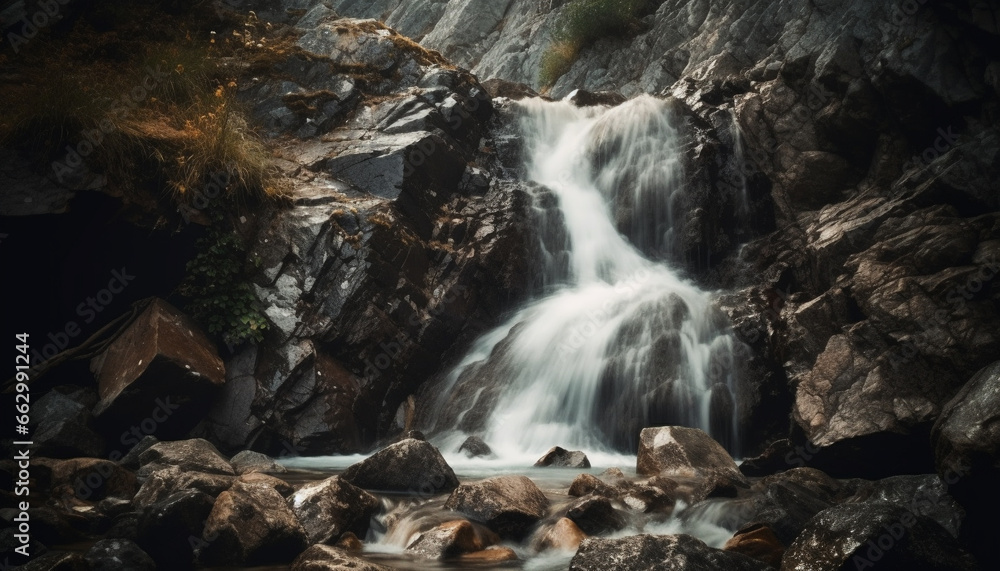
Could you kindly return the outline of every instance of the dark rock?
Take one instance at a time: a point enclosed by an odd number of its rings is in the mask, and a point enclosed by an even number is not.
[[[53,389],[44,395],[33,405],[31,419],[35,429],[31,435],[36,447],[32,454],[51,458],[102,457],[106,447],[104,439],[94,431],[93,420],[90,410],[96,402],[96,396],[86,390],[75,387],[66,386]]]
[[[138,485],[134,474],[111,461],[94,458],[77,458],[68,460],[56,461],[50,463],[52,496],[71,497],[75,495],[78,499],[96,502],[108,497],[124,498],[128,499],[135,495]]]
[[[552,448],[535,463],[534,467],[549,467],[588,468],[591,466],[589,460],[583,452],[579,451],[569,451],[557,446]]]
[[[417,430],[408,430],[405,434],[403,439],[412,439],[417,440],[426,441],[426,437],[421,431]]]
[[[485,546],[471,523],[464,520],[458,520],[444,523],[422,533],[407,546],[406,551],[422,558],[436,560],[446,559],[483,550]]]
[[[350,532],[362,537],[367,533],[370,519],[380,507],[378,499],[340,477],[332,477],[321,481],[308,484],[300,488],[289,498],[287,503],[304,528],[311,544],[333,542],[343,534]]]
[[[643,429],[640,436],[640,446],[637,459],[637,472],[643,474],[673,476],[681,476],[689,478],[704,477],[712,475],[726,476],[737,482],[745,483],[745,479],[733,460],[721,445],[701,430],[676,426]]]
[[[547,498],[530,479],[523,476],[501,476],[459,486],[451,495],[445,504],[446,509],[457,511],[473,520],[484,524],[504,538],[523,538],[533,525],[547,514],[548,502]]]
[[[568,494],[575,497],[581,497],[592,493],[599,496],[608,497],[614,497],[618,494],[614,488],[591,474],[579,474],[573,481],[569,489]]]
[[[27,564],[31,560],[37,559],[48,552],[48,548],[43,544],[34,538],[30,538],[27,544],[24,544],[20,538],[15,537],[15,535],[20,535],[16,527],[4,527],[0,532],[0,552],[5,554],[5,564],[9,565],[14,567]],[[24,545],[27,545],[28,558],[14,550]]]
[[[499,78],[492,78],[485,81],[482,85],[492,97],[497,98],[503,97],[513,100],[518,100],[528,98],[537,97],[540,95],[527,84],[510,82]]]
[[[154,472],[145,480],[133,499],[134,506],[138,509],[144,509],[163,500],[174,493],[189,490],[196,490],[215,497],[227,489],[233,484],[235,476],[186,471],[178,467],[173,466],[168,468]]]
[[[225,371],[214,345],[192,320],[164,301],[156,298],[103,353],[93,359],[92,368],[98,377],[100,401],[94,409],[94,416],[114,434],[152,419],[156,422],[156,434],[161,438],[182,438],[204,415],[214,396],[225,381]]]
[[[759,493],[753,497],[749,515],[738,525],[764,524],[786,546],[790,545],[816,514],[846,499],[839,483],[820,471],[810,468],[798,468],[768,477],[754,484],[754,489]]]
[[[947,530],[954,537],[958,537],[966,513],[949,493],[949,487],[936,475],[920,475],[918,476],[897,476],[863,484],[849,501],[872,501],[890,503],[906,508],[916,515],[925,516],[935,521]]]
[[[766,524],[753,524],[737,531],[732,538],[728,540],[724,546],[723,550],[741,554],[761,562],[775,569],[779,568],[785,551],[785,546]]]
[[[218,497],[205,524],[202,539],[207,543],[199,554],[199,559],[207,564],[254,565],[273,563],[289,563],[305,550],[308,544],[306,532],[280,494],[271,487],[261,484],[238,483]]]
[[[341,549],[325,545],[313,545],[298,556],[291,567],[291,571],[391,571],[392,568],[372,563],[358,557],[353,556]]]
[[[77,553],[55,552],[49,552],[33,559],[28,563],[20,567],[18,567],[19,571],[90,571],[90,567],[87,561],[82,555]]]
[[[254,472],[269,473],[283,473],[288,470],[268,456],[257,452],[246,450],[237,454],[230,459],[230,463],[238,476]]]
[[[994,534],[987,531],[993,527],[1000,504],[1000,494],[996,486],[1000,472],[1000,411],[1000,362],[996,362],[978,372],[944,408],[932,431],[932,436],[937,472],[947,488],[947,492],[965,508],[967,515],[961,534],[984,564],[1000,560],[996,554]]]
[[[161,442],[152,446],[140,455],[141,466],[139,472],[140,476],[148,475],[160,470],[173,466],[178,468],[185,472],[197,472],[232,476],[236,474],[231,465],[214,446],[206,440],[198,438],[188,440],[169,442]]]
[[[203,546],[202,538],[205,522],[211,513],[214,501],[213,497],[203,492],[191,489],[176,492],[142,510],[141,515],[135,525],[135,542],[162,567],[173,569],[192,569],[195,559],[195,548]]]
[[[603,106],[608,106],[613,107],[622,104],[628,99],[619,93],[610,91],[604,91],[592,92],[581,89],[576,89],[565,98],[578,107]]]
[[[492,451],[488,445],[481,439],[475,436],[469,436],[462,444],[459,449],[459,452],[464,452],[468,458],[490,456],[492,455]]]
[[[651,570],[712,571],[723,569],[738,571],[758,571],[769,569],[767,565],[740,554],[711,548],[699,540],[687,535],[637,535],[619,539],[604,539],[592,538],[584,540],[570,564],[570,571],[647,571]]]
[[[739,466],[741,473],[748,477],[762,477],[786,470],[793,466],[786,461],[790,453],[794,459],[794,447],[789,439],[780,439],[773,442],[758,456],[745,459]]]
[[[348,468],[340,477],[345,481],[365,489],[373,490],[405,492],[415,494],[435,494],[450,491],[459,485],[454,472],[434,446],[424,441],[409,439],[388,446],[365,460]]]
[[[623,529],[628,523],[627,517],[613,506],[608,498],[591,496],[583,498],[571,505],[565,516],[573,521],[576,525],[588,535],[601,535]]]
[[[130,470],[136,471],[141,467],[140,458],[141,454],[157,443],[159,443],[159,439],[151,435],[147,435],[137,443],[122,457],[117,461],[121,466]]]
[[[811,520],[799,536],[789,547],[782,561],[782,570],[807,568],[819,571],[861,567],[875,564],[876,568],[946,570],[978,569],[975,561],[945,529],[931,519],[914,514],[905,508],[886,503],[870,502],[866,503],[847,503],[824,510]]]
[[[85,558],[90,566],[91,571],[117,571],[121,570],[138,571],[154,571],[158,568],[151,557],[132,541],[120,539],[105,539],[97,542],[86,552]]]
[[[287,482],[279,478],[266,474],[258,472],[253,472],[237,477],[233,482],[242,482],[250,484],[263,484],[273,488],[283,496],[287,498],[292,495],[295,491],[294,487]]]

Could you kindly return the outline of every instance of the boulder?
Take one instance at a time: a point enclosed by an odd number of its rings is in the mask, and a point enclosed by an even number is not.
[[[289,563],[308,547],[306,532],[280,494],[271,487],[261,484],[238,483],[218,497],[206,522],[202,537],[206,545],[200,550],[199,559],[209,565],[261,565],[271,563]]]
[[[130,470],[136,471],[141,467],[140,458],[141,454],[157,443],[159,443],[159,439],[151,435],[147,435],[131,447],[117,462],[122,466]]]
[[[688,535],[665,535],[657,536],[644,534],[617,539],[589,538],[583,541],[570,564],[570,571],[641,571],[660,570],[683,571],[715,571],[721,569],[737,571],[761,571],[770,568],[765,564],[740,554],[711,548],[701,541]]]
[[[514,550],[508,547],[498,546],[492,546],[484,550],[472,553],[464,554],[458,558],[458,562],[479,566],[491,563],[504,563],[518,560],[518,556]]]
[[[628,520],[625,514],[616,509],[608,498],[596,496],[586,496],[572,504],[566,514],[567,518],[571,520],[587,535],[600,535],[623,529],[627,525]]]
[[[458,556],[483,550],[485,545],[478,535],[474,526],[469,522],[462,519],[444,523],[422,533],[407,546],[406,551],[421,558],[436,560],[453,558]]]
[[[602,106],[607,106],[611,107],[619,105],[627,101],[626,97],[619,93],[610,91],[604,91],[592,92],[581,89],[576,89],[566,96],[565,100],[579,107]]]
[[[589,468],[591,465],[586,455],[581,451],[569,451],[557,446],[552,448],[533,465],[536,467],[550,467]]]
[[[213,497],[203,492],[191,489],[176,492],[142,510],[134,528],[135,542],[163,568],[176,569],[192,569],[195,559],[195,548],[200,546],[205,522],[212,510],[214,501]]]
[[[140,476],[147,475],[168,467],[174,466],[185,472],[193,471],[209,474],[216,474],[234,476],[236,474],[232,466],[212,444],[204,439],[197,438],[188,440],[169,442],[162,442],[155,444],[140,455]]]
[[[351,532],[363,538],[367,532],[371,517],[377,512],[380,506],[378,499],[362,489],[353,485],[343,478],[334,476],[318,482],[309,483],[299,489],[288,499],[287,503],[304,528],[310,544],[335,542],[343,533]]]
[[[56,387],[44,395],[32,406],[31,422],[36,427],[32,433],[32,440],[35,444],[34,455],[53,458],[103,457],[106,446],[104,438],[95,432],[91,410],[96,402],[96,395],[92,395],[90,391],[70,386]]]
[[[241,475],[254,472],[269,473],[282,473],[287,472],[287,469],[268,456],[254,451],[245,450],[237,454],[230,459],[230,463],[237,475]]]
[[[529,478],[522,476],[500,476],[459,486],[447,500],[444,507],[461,513],[474,521],[481,522],[504,538],[518,539],[523,538],[534,524],[546,515],[549,502],[539,488]]]
[[[463,452],[468,458],[492,456],[492,449],[480,438],[475,436],[469,436],[462,444],[459,448],[459,452]]]
[[[410,439],[389,445],[360,463],[351,466],[341,475],[342,479],[364,489],[401,492],[413,494],[431,495],[454,490],[459,484],[454,472],[437,449],[428,442]]]
[[[819,571],[869,567],[893,569],[951,570],[971,570],[979,568],[974,560],[944,528],[929,518],[917,515],[902,507],[880,502],[848,503],[829,508],[816,515],[789,547],[782,561],[781,570],[808,569]]]
[[[753,486],[757,493],[753,496],[747,517],[737,525],[749,527],[755,524],[765,525],[786,546],[790,545],[816,514],[846,499],[848,494],[842,493],[840,484],[819,470],[808,468],[797,468],[762,479]]]
[[[891,503],[906,508],[914,514],[928,517],[942,526],[954,537],[959,537],[966,512],[949,493],[949,487],[935,474],[928,475],[896,476],[862,484],[848,501],[871,501]]]
[[[134,506],[138,509],[144,509],[160,501],[177,492],[188,490],[196,490],[215,497],[230,487],[234,481],[234,476],[218,474],[208,474],[200,472],[183,471],[180,467],[173,466],[152,473],[143,483],[133,499]]]
[[[151,557],[132,541],[120,539],[104,539],[97,542],[86,552],[85,557],[92,571],[117,571],[121,570],[136,571],[156,571],[157,566]]]
[[[88,561],[80,553],[54,552],[53,550],[33,559],[25,565],[18,567],[18,571],[90,571],[90,567]]]
[[[135,495],[138,485],[134,474],[111,461],[94,458],[77,458],[69,460],[55,461],[48,464],[51,470],[52,496],[75,496],[79,499],[95,502],[110,497],[130,499]]]
[[[93,359],[91,366],[97,377],[100,400],[92,411],[101,424],[116,433],[129,427],[140,426],[148,435],[147,426],[152,425],[160,438],[182,438],[206,413],[214,395],[225,382],[225,371],[214,345],[192,320],[161,299],[154,299],[108,347],[105,351]]]
[[[267,485],[273,488],[283,496],[287,498],[293,494],[295,490],[293,486],[287,482],[279,478],[266,474],[258,472],[252,472],[237,477],[233,482],[257,483]]]
[[[736,482],[746,483],[735,462],[722,446],[702,430],[677,426],[662,427],[642,429],[640,436],[640,444],[637,459],[637,470],[638,474],[674,476],[689,478],[706,477],[712,475],[725,476]]]
[[[617,490],[591,474],[579,474],[573,481],[568,491],[569,496],[580,497],[585,496],[592,493],[599,496],[609,497],[613,497],[617,496]]]
[[[786,547],[766,524],[753,524],[737,531],[724,545],[723,550],[741,554],[766,564],[771,567],[776,569],[780,567],[782,558]]]
[[[570,519],[565,517],[559,519],[545,534],[541,541],[541,545],[543,549],[554,549],[575,552],[579,547],[582,542],[588,536]]]
[[[1000,506],[1000,495],[996,483],[1000,477],[1000,384],[1000,360],[976,373],[953,399],[947,403],[932,430],[932,436],[937,472],[949,492],[967,511],[967,521],[963,533],[981,560],[995,562],[1000,559],[996,554],[994,534],[986,531],[992,528]]]
[[[341,549],[325,545],[318,544],[310,547],[297,557],[291,566],[291,571],[392,571],[392,568],[375,564],[354,556]]]

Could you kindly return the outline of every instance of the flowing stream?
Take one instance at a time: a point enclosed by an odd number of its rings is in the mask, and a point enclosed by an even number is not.
[[[569,103],[526,100],[519,104],[528,178],[554,192],[563,220],[539,219],[540,234],[564,233],[566,246],[563,252],[549,252],[540,269],[550,287],[543,296],[520,310],[504,324],[478,339],[465,358],[436,389],[435,415],[428,427],[442,451],[455,451],[468,433],[481,436],[501,459],[533,461],[553,445],[583,450],[589,455],[634,452],[639,431],[646,426],[676,424],[702,428],[735,453],[738,440],[735,427],[733,345],[727,322],[713,306],[709,295],[678,275],[666,261],[672,240],[672,217],[680,215],[673,206],[684,189],[677,123],[667,102],[643,95],[615,108],[579,108]],[[658,260],[643,254],[652,247],[663,254]]]

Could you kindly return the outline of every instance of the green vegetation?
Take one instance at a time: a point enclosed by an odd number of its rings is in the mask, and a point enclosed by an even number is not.
[[[569,70],[582,48],[600,38],[623,32],[633,23],[640,10],[645,7],[647,0],[571,0],[561,11],[552,42],[543,56],[540,67],[539,80],[543,86],[548,87],[552,85],[565,73]]]
[[[190,300],[186,307],[187,312],[206,328],[209,333],[231,346],[237,346],[248,341],[259,343],[263,338],[263,332],[267,327],[267,320],[258,308],[258,302],[248,276],[254,265],[247,261],[247,254],[242,240],[226,221],[224,215],[217,209],[213,209],[209,214],[213,222],[209,227],[206,235],[197,242],[198,254],[187,264],[187,274],[181,286],[180,293]]]

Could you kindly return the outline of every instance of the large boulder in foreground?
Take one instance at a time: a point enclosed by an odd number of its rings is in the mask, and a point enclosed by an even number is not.
[[[474,483],[461,485],[452,493],[445,504],[445,509],[455,510],[475,521],[481,522],[504,538],[518,539],[523,538],[534,524],[546,515],[549,502],[540,489],[528,477],[511,475],[494,477]]]
[[[297,557],[291,567],[291,571],[392,571],[392,568],[368,562],[363,559],[356,557],[341,549],[325,545],[318,544],[312,546]]]
[[[414,439],[406,439],[383,448],[375,454],[359,463],[352,465],[341,475],[341,479],[368,490],[403,492],[414,494],[429,495],[445,492],[455,489],[459,484],[457,477],[438,450],[428,442]]]
[[[995,550],[995,534],[988,532],[995,524],[996,515],[1000,507],[1000,490],[996,484],[1000,479],[1000,360],[980,370],[944,408],[941,415],[933,427],[931,436],[937,471],[942,480],[948,487],[948,493],[966,509],[967,518],[962,533],[972,544],[977,556],[994,561],[1000,559]]]
[[[155,571],[157,567],[153,559],[132,541],[123,539],[105,539],[97,542],[88,550],[85,556],[91,571]]]
[[[925,571],[968,570],[979,569],[974,560],[944,528],[929,518],[917,515],[903,507],[883,502],[845,503],[822,511],[808,523],[802,533],[789,547],[782,561],[782,570],[836,571],[850,569],[920,569]]]
[[[213,508],[214,497],[204,492],[193,489],[187,489],[172,494],[141,510],[135,531],[136,541],[162,568],[175,569],[189,569],[193,567],[195,556],[194,550],[199,546],[205,523]]]
[[[145,309],[105,351],[93,359],[91,366],[97,377],[100,400],[93,411],[101,424],[114,428],[138,426],[148,433],[147,428],[151,424],[159,438],[180,438],[202,418],[212,402],[211,396],[225,383],[225,369],[215,347],[194,321],[163,300],[154,298]]]
[[[169,442],[162,442],[155,444],[141,454],[139,458],[140,464],[140,475],[147,475],[160,470],[175,466],[186,472],[191,471],[232,476],[236,474],[232,466],[211,443],[203,439],[198,438],[186,440]]]
[[[640,434],[640,443],[637,459],[637,473],[647,475],[655,475],[660,474],[672,477],[695,478],[718,477],[742,483],[746,481],[735,462],[722,446],[702,430],[678,426],[666,426],[643,429]]]
[[[289,563],[308,546],[306,532],[280,494],[271,487],[263,484],[250,484],[239,481],[217,498],[205,526],[202,538],[206,544],[199,556],[206,565],[262,565],[272,563]]]
[[[762,571],[771,568],[765,564],[740,554],[711,548],[701,541],[688,535],[648,535],[644,534],[617,539],[603,539],[591,538],[584,540],[570,564],[570,571],[716,571],[722,569],[729,571]]]
[[[288,500],[288,504],[305,529],[310,543],[330,543],[346,532],[351,532],[360,537],[364,537],[368,530],[370,518],[379,509],[379,500],[365,491],[338,477],[334,476],[318,482],[307,484],[294,493]]]

